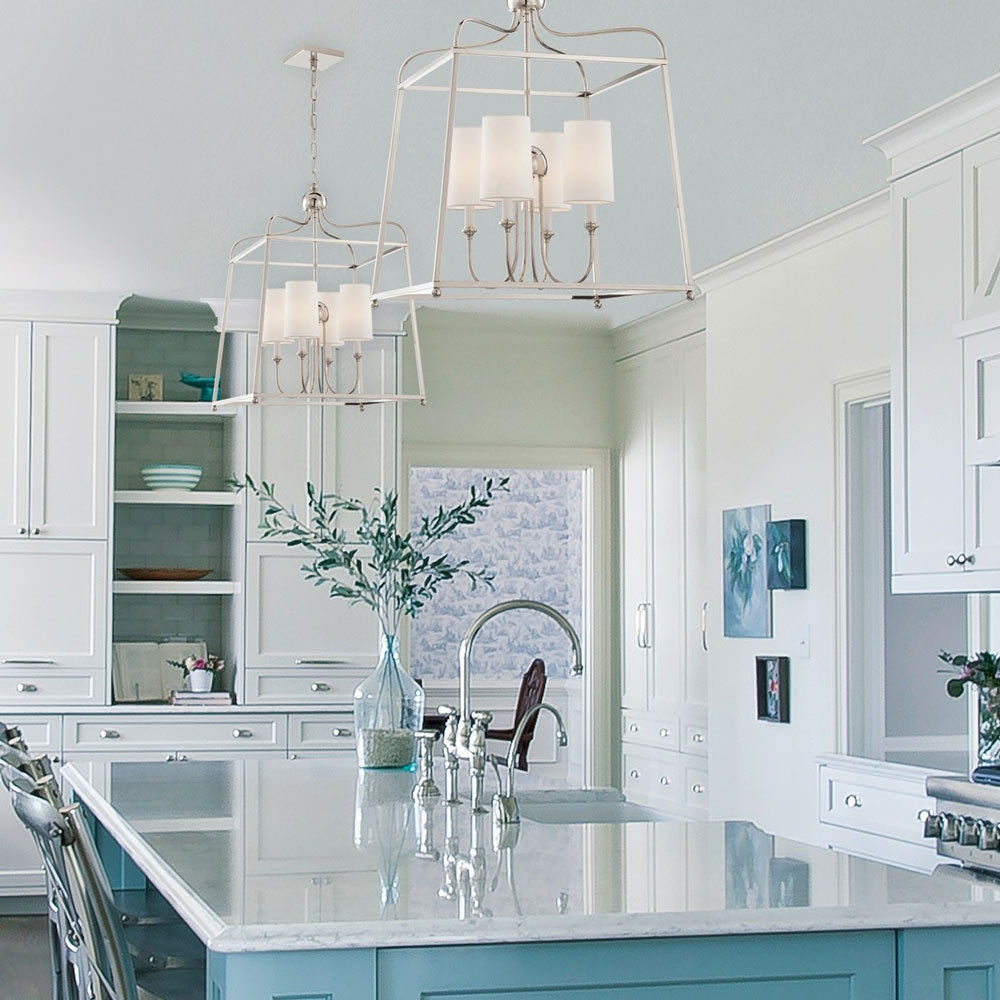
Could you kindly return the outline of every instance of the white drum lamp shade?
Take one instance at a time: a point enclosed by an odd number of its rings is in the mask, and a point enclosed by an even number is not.
[[[340,285],[339,318],[339,336],[342,341],[358,342],[374,339],[371,294],[370,284],[353,283]]]
[[[325,306],[328,312],[328,318],[324,328],[321,323],[321,335],[326,346],[336,347],[344,342],[340,334],[340,292],[324,292],[319,294],[318,299],[321,304]]]
[[[530,119],[526,116],[484,116],[483,121],[479,196],[481,201],[531,201],[533,197],[533,176],[531,158],[531,138]]]
[[[611,122],[604,120],[581,120],[565,122],[565,136],[564,199],[569,204],[597,205],[614,203],[615,198],[611,130]]]
[[[302,340],[317,340],[320,335],[317,282],[313,280],[297,280],[286,282],[284,300],[285,339]]]
[[[261,330],[261,342],[269,344],[278,344],[285,341],[284,308],[285,288],[268,288],[265,294],[264,312]]]
[[[482,128],[466,127],[457,127],[453,131],[447,194],[447,205],[449,209],[488,209],[494,207],[480,199],[480,181],[482,138]]]

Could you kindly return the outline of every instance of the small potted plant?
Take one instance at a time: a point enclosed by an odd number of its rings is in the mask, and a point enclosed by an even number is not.
[[[978,690],[978,764],[994,764],[1000,761],[1000,668],[1000,655],[986,651],[973,655],[954,655],[942,650],[938,657],[959,673],[947,680],[947,693],[953,697],[961,697],[967,685],[971,685]]]
[[[215,676],[224,669],[224,660],[215,656],[209,655],[203,658],[190,655],[182,661],[167,661],[171,665],[182,670],[184,677],[188,679],[189,689],[193,692],[205,693],[212,690]]]

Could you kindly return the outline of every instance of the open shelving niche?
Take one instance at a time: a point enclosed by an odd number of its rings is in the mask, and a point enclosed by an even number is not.
[[[238,655],[242,648],[241,584],[245,560],[244,497],[229,487],[230,479],[242,480],[246,471],[246,416],[242,408],[228,407],[213,412],[211,403],[197,401],[197,391],[179,381],[181,370],[204,375],[215,371],[218,342],[215,313],[204,303],[164,301],[131,296],[120,305],[115,343],[114,459],[113,467],[112,642],[183,640],[205,640],[209,651],[225,659],[224,688],[233,691]],[[171,462],[202,465],[203,475],[195,491],[146,489],[139,472],[144,464]],[[125,578],[119,570],[124,567],[211,567],[212,573],[197,581],[138,581]],[[222,390],[229,394],[244,392],[245,340],[234,336],[222,377]],[[164,399],[160,401],[128,401],[128,374],[162,374]]]

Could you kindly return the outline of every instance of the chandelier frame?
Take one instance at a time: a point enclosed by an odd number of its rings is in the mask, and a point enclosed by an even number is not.
[[[476,18],[465,18],[458,23],[451,46],[422,50],[409,56],[400,67],[379,232],[379,239],[372,283],[374,300],[418,298],[461,300],[506,299],[537,300],[591,299],[598,309],[603,299],[624,296],[675,293],[692,300],[700,291],[694,283],[677,149],[676,132],[666,46],[656,31],[642,27],[622,27],[570,32],[553,29],[541,17],[546,0],[506,0],[513,19],[507,27]],[[532,100],[556,98],[582,101],[583,119],[591,119],[591,99],[652,74],[660,74],[667,146],[684,280],[673,283],[612,283],[601,279],[596,222],[589,213],[586,226],[591,247],[591,265],[581,281],[561,281],[553,276],[544,257],[548,240],[540,235],[540,254],[535,260],[534,215],[530,203],[518,209],[517,237],[524,241],[524,264],[519,277],[511,271],[508,232],[508,273],[494,279],[478,277],[472,264],[472,236],[467,222],[469,278],[446,278],[443,269],[449,207],[447,201],[458,95],[523,97],[524,114],[530,117]],[[445,144],[431,278],[399,288],[384,288],[380,254],[389,244],[389,214],[398,154],[404,97],[409,92],[444,93],[448,95]],[[524,85],[520,88],[462,85],[459,67],[473,60],[513,60],[522,62]],[[637,34],[653,41],[656,55],[624,55],[572,54],[557,47],[560,40],[611,38]],[[580,75],[580,89],[538,90],[531,88],[532,62],[575,64]],[[597,84],[590,81],[589,64],[619,72]],[[463,41],[463,34],[473,26],[491,34],[486,40]],[[520,35],[522,39],[519,49],[498,47]],[[434,76],[448,70],[448,82],[435,82]]]

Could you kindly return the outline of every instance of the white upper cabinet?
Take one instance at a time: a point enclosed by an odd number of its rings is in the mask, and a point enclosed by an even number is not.
[[[15,537],[27,533],[29,520],[28,506],[29,500],[30,380],[30,346],[31,330],[29,322],[5,321],[0,323],[0,424],[5,430],[0,436],[0,537]]]
[[[892,293],[898,309],[892,379],[892,587],[897,593],[1000,591],[1000,460],[994,414],[998,376],[996,340],[989,317],[1000,313],[1000,74],[870,139],[889,158],[898,282]]]
[[[961,574],[956,558],[963,550],[964,532],[963,493],[964,489],[962,379],[962,348],[952,332],[962,318],[962,159],[958,154],[903,179],[893,185],[893,217],[901,270],[900,318],[902,337],[897,341],[892,380],[892,433],[893,571],[895,585],[902,576]]]
[[[103,539],[108,537],[110,390],[110,331],[107,326],[27,322],[0,322],[0,369],[0,398],[6,431],[0,446],[0,537],[59,539]]]

